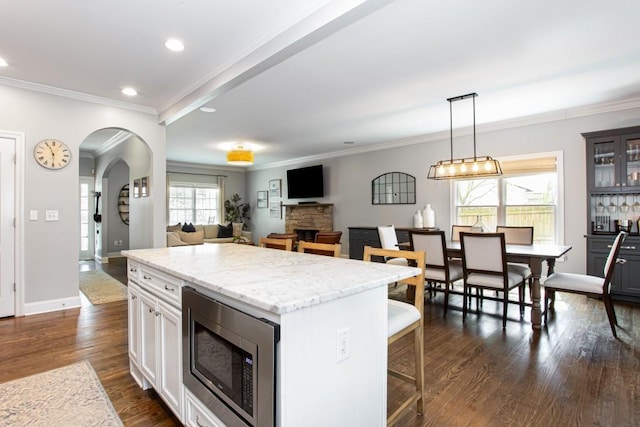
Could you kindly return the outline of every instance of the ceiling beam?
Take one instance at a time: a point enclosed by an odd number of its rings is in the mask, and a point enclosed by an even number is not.
[[[393,1],[394,0],[333,0],[266,42],[228,67],[210,77],[199,86],[164,110],[159,115],[160,124],[168,125],[241,84],[335,33]]]

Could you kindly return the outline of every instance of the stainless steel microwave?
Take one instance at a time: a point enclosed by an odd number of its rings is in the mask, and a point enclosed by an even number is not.
[[[228,306],[189,287],[183,287],[182,293],[183,313],[183,382],[188,389],[219,418],[229,426],[243,426],[266,427],[275,425],[276,350],[279,339],[279,326],[264,319],[259,319]]]

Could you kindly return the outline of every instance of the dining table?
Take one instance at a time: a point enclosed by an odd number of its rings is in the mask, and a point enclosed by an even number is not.
[[[532,327],[535,331],[541,329],[542,310],[541,303],[541,280],[543,262],[546,262],[548,267],[547,276],[553,274],[555,266],[556,260],[562,257],[573,248],[569,245],[543,244],[522,245],[506,244],[506,251],[507,261],[512,262],[528,264],[532,273],[531,296],[532,301],[531,320]],[[446,241],[447,253],[450,257],[461,258],[462,254],[461,243],[458,241]]]
[[[522,245],[512,244],[506,244],[506,254],[508,262],[522,263],[529,265],[532,273],[531,294],[531,322],[533,330],[540,330],[542,317],[541,294],[541,281],[543,262],[546,261],[548,268],[547,273],[547,277],[553,273],[555,268],[556,260],[562,257],[573,248],[569,245],[543,244]],[[460,241],[454,241],[448,240],[446,243],[448,256],[452,258],[462,258],[462,250]],[[410,242],[403,242],[397,245],[401,248],[410,248]]]

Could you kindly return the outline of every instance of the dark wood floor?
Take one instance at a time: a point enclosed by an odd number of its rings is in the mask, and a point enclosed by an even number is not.
[[[615,305],[620,325],[618,341],[612,337],[601,302],[570,295],[558,294],[555,314],[550,317],[548,327],[537,333],[532,332],[529,322],[518,321],[516,306],[511,308],[506,331],[501,330],[500,303],[485,301],[482,314],[470,314],[463,326],[460,311],[451,309],[446,320],[442,318],[442,295],[425,304],[425,341],[426,415],[417,417],[413,408],[407,410],[396,425],[403,426],[577,426],[635,426],[640,424],[640,308],[621,304]],[[93,306],[83,297],[83,308],[0,321],[0,383],[84,360],[90,361],[125,426],[171,426],[179,424],[155,393],[140,390],[128,373],[127,334],[127,301]],[[412,372],[412,342],[408,337],[392,347],[389,357],[391,364]],[[406,387],[392,379],[389,383],[389,408],[393,406]],[[124,282],[126,277],[124,265],[111,264],[98,267]],[[460,300],[453,297],[451,306],[460,306]],[[92,262],[80,268],[97,268]]]

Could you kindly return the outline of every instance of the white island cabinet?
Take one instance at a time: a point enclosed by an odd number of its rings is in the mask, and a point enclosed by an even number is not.
[[[153,386],[186,425],[190,425],[197,420],[220,424],[217,418],[185,389],[176,398],[174,387],[177,376],[170,377],[170,365],[181,382],[181,370],[174,367],[182,362],[181,346],[170,346],[170,339],[176,339],[174,328],[163,326],[153,332],[144,330],[144,312],[152,308],[150,302],[134,304],[131,300],[146,301],[143,295],[148,294],[156,298],[157,316],[171,322],[171,317],[163,314],[162,308],[175,309],[180,306],[180,293],[172,291],[173,286],[188,286],[227,305],[256,317],[268,319],[280,326],[280,340],[276,349],[276,373],[275,424],[282,427],[313,426],[384,426],[386,422],[387,314],[387,284],[418,273],[418,268],[394,266],[381,263],[372,263],[235,244],[206,245],[122,251],[129,258],[130,274],[130,312],[129,317],[131,373],[142,387]],[[158,351],[155,370],[145,365],[145,347],[153,345]],[[173,312],[173,321],[180,320],[180,313]],[[144,280],[145,271],[150,280]]]

